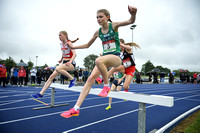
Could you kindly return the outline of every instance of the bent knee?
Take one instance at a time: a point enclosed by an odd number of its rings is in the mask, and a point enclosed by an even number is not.
[[[61,68],[58,66],[57,66],[55,70],[58,72],[59,72]]]
[[[98,65],[103,63],[101,58],[97,58],[95,61],[95,64]]]

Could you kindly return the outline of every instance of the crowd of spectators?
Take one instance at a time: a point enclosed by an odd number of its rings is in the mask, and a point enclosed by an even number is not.
[[[0,86],[3,82],[3,87],[6,87],[7,84],[21,86],[27,86],[29,82],[31,86],[32,85],[41,85],[42,80],[43,81],[47,81],[47,80],[53,71],[53,69],[47,68],[44,69],[40,68],[36,68],[34,65],[29,71],[28,67],[20,66],[18,67],[14,66],[9,70],[7,70],[5,65],[3,64],[4,65],[0,65]]]
[[[14,66],[10,69],[12,70],[7,70],[5,65],[3,64],[4,65],[0,65],[0,86],[6,87],[6,85],[10,83],[12,85],[23,86],[27,86],[28,84],[33,85],[41,85],[42,81],[47,81],[49,77],[53,72],[54,68],[47,67],[43,69],[39,67],[40,68],[36,68],[34,65],[29,71],[28,67],[24,67],[22,66],[18,67]],[[179,79],[181,80],[175,81],[175,77],[173,72],[168,73],[168,83],[172,84],[176,82],[178,82],[182,84],[187,84],[191,83],[198,84],[200,83],[200,74],[195,73],[192,75],[186,70],[182,70],[181,69]],[[73,71],[74,76],[76,79],[76,83],[80,84],[84,84],[87,80],[91,72],[84,68],[80,68]],[[162,73],[158,73],[154,72],[156,73],[148,73],[149,77],[146,82],[157,84],[158,83],[164,83],[166,74]],[[141,78],[140,72],[136,72],[135,74],[135,78],[134,82],[139,83],[145,82],[144,78]],[[62,84],[68,84],[68,78],[62,75],[60,75],[60,76],[57,80],[60,80],[61,85]]]

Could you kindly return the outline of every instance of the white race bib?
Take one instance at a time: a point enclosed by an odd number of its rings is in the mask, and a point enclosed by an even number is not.
[[[108,40],[110,41],[103,42],[103,45],[104,51],[102,52],[107,53],[116,51],[116,47],[115,40]]]
[[[130,58],[126,58],[128,59],[124,59],[123,61],[123,65],[126,69],[127,68],[131,66],[131,63]]]

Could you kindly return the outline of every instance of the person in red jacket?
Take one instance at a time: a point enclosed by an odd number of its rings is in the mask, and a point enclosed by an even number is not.
[[[26,72],[24,68],[22,67],[24,66],[21,66],[19,71],[18,72],[19,83],[18,86],[23,86],[23,82],[25,77],[26,77]]]
[[[197,84],[197,73],[195,73],[193,74],[194,80],[194,84]]]
[[[5,83],[6,85],[6,73],[7,71],[4,63],[2,66],[2,68],[0,68],[0,77],[2,82],[3,80],[3,87],[6,87]]]

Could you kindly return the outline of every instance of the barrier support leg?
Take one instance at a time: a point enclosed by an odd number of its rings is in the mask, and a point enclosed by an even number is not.
[[[146,112],[145,103],[139,103],[138,119],[138,133],[145,133],[146,123]]]
[[[51,92],[51,107],[54,107],[55,105],[55,92],[56,92],[54,87],[52,87]]]
[[[33,108],[33,110],[36,110],[49,108],[56,107],[69,105],[69,103],[65,104],[55,105],[55,92],[56,92],[54,87],[52,87],[51,90],[51,105],[49,106],[40,107],[36,108]]]

